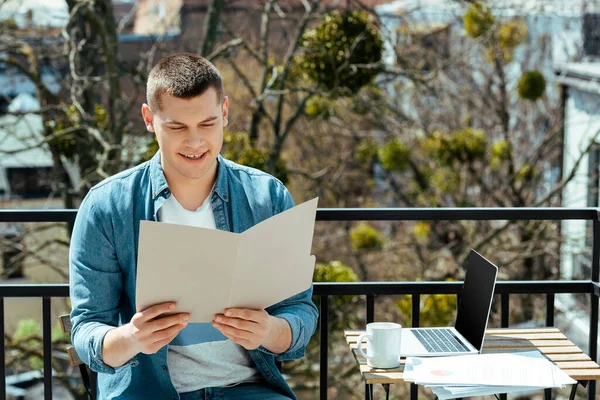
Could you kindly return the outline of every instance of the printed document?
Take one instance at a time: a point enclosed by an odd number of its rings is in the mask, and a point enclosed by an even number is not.
[[[538,350],[525,352],[469,355],[448,357],[424,358],[408,357],[405,365],[404,376],[405,381],[411,382],[430,387],[440,400],[500,393],[519,393],[555,387],[562,387],[576,382],[546,358]]]
[[[178,303],[177,312],[190,312],[190,322],[211,322],[214,315],[232,307],[255,309],[263,309],[308,289],[311,285],[316,258],[310,255],[318,200],[315,198],[267,219],[240,234],[197,227],[141,220],[140,227],[136,290],[136,303],[138,311],[163,302],[174,301]]]

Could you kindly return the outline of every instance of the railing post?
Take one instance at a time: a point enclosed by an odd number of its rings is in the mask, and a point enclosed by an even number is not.
[[[547,293],[546,296],[546,326],[549,327],[554,326],[554,308],[555,294],[553,293]]]
[[[0,384],[0,399],[6,399],[6,380],[5,357],[5,343],[4,334],[5,330],[4,321],[4,297],[0,297],[0,330],[3,334],[2,338],[0,341],[0,376],[2,380]]]
[[[328,384],[328,302],[328,295],[321,295],[320,298],[320,400],[327,400]]]
[[[411,296],[412,304],[412,327],[420,327],[420,294],[414,294]],[[418,400],[418,386],[412,382],[410,385],[410,400]]]
[[[366,324],[374,322],[374,308],[375,295],[373,294],[368,294],[366,297]]]
[[[412,300],[412,327],[419,327],[420,325],[420,294],[414,294],[411,296]]]
[[[366,299],[366,324],[368,324],[374,322],[374,305],[375,295],[371,294],[367,294]],[[370,385],[365,384],[365,399],[370,399],[372,400],[372,395],[371,397],[370,391],[372,388],[368,386]]]
[[[501,298],[501,327],[506,328],[508,327],[509,323],[509,294],[507,293],[502,293],[500,294]],[[499,399],[502,400],[507,400],[507,394],[505,393],[501,393]]]
[[[509,294],[507,293],[502,293],[501,296],[501,327],[506,328],[509,326]]]
[[[44,373],[43,377],[44,383],[44,400],[52,400],[52,357],[51,327],[51,297],[43,297],[43,327],[42,325],[43,337]]]
[[[598,336],[598,298],[592,286],[592,291],[590,295],[591,307],[590,324],[589,355],[592,360],[596,362],[597,360]],[[593,222],[593,243],[592,266],[592,273],[591,279],[593,283],[598,283],[600,280],[600,214],[597,210],[596,217]],[[588,390],[588,399],[590,400],[595,399],[596,391],[596,380],[590,380]]]

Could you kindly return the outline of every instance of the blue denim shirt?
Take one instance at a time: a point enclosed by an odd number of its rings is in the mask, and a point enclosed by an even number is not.
[[[70,250],[70,295],[72,303],[72,341],[79,356],[93,370],[98,372],[98,399],[178,399],[179,395],[172,384],[167,364],[167,345],[151,356],[140,353],[119,368],[113,368],[102,362],[102,344],[105,334],[112,328],[129,322],[136,311],[136,270],[140,220],[157,220],[157,211],[171,193],[162,169],[159,151],[151,160],[105,180],[91,189],[79,208],[72,236]],[[240,233],[262,221],[293,206],[293,201],[284,184],[266,173],[236,164],[219,156],[219,165],[216,183],[210,199],[213,209],[217,229]],[[317,309],[311,300],[312,288],[266,309],[269,314],[285,319],[291,327],[292,341],[290,348],[282,354],[275,354],[262,347],[248,351],[257,368],[271,386],[285,395],[296,398],[277,368],[275,362],[300,358],[304,355],[306,345],[317,327]]]

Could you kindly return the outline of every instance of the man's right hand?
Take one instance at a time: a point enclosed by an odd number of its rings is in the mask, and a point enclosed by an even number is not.
[[[164,303],[156,305],[137,313],[132,317],[131,322],[125,325],[128,328],[126,332],[127,337],[138,351],[147,354],[153,354],[173,340],[182,329],[186,326],[189,319],[189,314],[185,313],[180,313],[163,317],[163,314],[174,312],[176,307],[174,303]]]
[[[104,338],[103,345],[103,362],[115,368],[124,364],[138,353],[153,354],[172,341],[181,330],[186,326],[189,319],[189,313],[178,313],[173,315],[163,316],[167,313],[173,313],[176,308],[175,303],[163,303],[148,308],[135,314],[129,323],[116,328],[109,331]]]

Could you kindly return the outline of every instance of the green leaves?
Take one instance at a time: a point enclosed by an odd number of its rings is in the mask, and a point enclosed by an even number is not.
[[[355,282],[359,280],[351,268],[339,261],[331,261],[327,264],[318,263],[315,268],[313,279],[316,282]]]
[[[420,315],[421,325],[425,327],[430,326],[448,326],[452,321],[457,304],[455,295],[446,295],[436,294],[434,295],[427,295],[421,296],[421,311]],[[412,295],[408,295],[397,302],[397,306],[408,322],[408,317],[412,312]]]
[[[384,247],[385,241],[385,235],[367,223],[360,223],[350,232],[351,244],[353,249],[359,251],[367,251],[380,250]]]
[[[19,360],[18,363],[28,369],[41,369],[43,366],[43,358],[39,351],[42,345],[42,330],[40,325],[35,319],[24,319],[19,321],[11,342],[8,343],[8,347],[13,349],[10,356]],[[51,339],[55,346],[57,342],[70,342],[70,334],[63,334],[59,325],[54,325],[51,331]]]
[[[525,100],[534,101],[542,97],[545,91],[546,81],[543,75],[538,71],[528,71],[523,73],[518,83],[517,88],[520,98]]]
[[[389,171],[404,171],[409,166],[410,152],[406,144],[397,139],[393,139],[387,143],[378,150],[378,156],[381,163],[384,168]]]
[[[268,149],[258,147],[250,141],[248,134],[242,132],[240,133],[225,133],[224,138],[224,147],[223,156],[228,159],[240,164],[244,165],[264,171],[267,170],[270,154]],[[284,183],[288,183],[288,170],[285,161],[280,157],[275,164],[275,171],[274,175]]]
[[[316,28],[305,33],[302,39],[304,54],[300,61],[301,69],[319,86],[327,90],[345,89],[355,93],[362,87],[370,83],[378,72],[378,68],[365,66],[380,62],[382,54],[383,43],[374,20],[367,13],[357,10],[340,12],[336,10],[326,16]]]
[[[514,19],[512,20],[500,25],[497,32],[498,40],[498,44],[502,52],[502,57],[505,62],[512,61],[514,52],[517,46],[524,42],[527,39],[528,31],[526,23],[521,19]]]
[[[425,222],[421,221],[422,222],[417,222],[413,227],[413,235],[418,242],[422,243],[426,243],[430,236],[431,230],[431,225],[429,222]]]
[[[500,59],[506,63],[512,61],[516,47],[522,43],[527,39],[528,31],[526,22],[520,18],[515,18],[504,23],[496,22],[490,8],[482,0],[471,4],[463,18],[464,28],[468,37],[476,39],[486,35],[486,40],[482,41],[486,47],[486,57],[491,64],[495,63]]]
[[[305,114],[311,118],[316,119],[321,119],[326,120],[330,117],[334,115],[335,111],[333,102],[325,97],[318,96],[314,96],[308,100],[305,106]]]
[[[21,340],[32,337],[39,336],[41,333],[41,328],[38,322],[32,319],[20,320],[17,326],[14,336],[15,339]]]
[[[511,159],[512,155],[512,146],[505,140],[501,140],[492,144],[490,152],[491,152],[491,166],[493,169],[497,169],[501,166],[503,162]]]
[[[422,143],[425,151],[447,166],[452,166],[455,162],[466,163],[471,163],[477,160],[481,160],[485,157],[487,142],[483,131],[470,128],[465,128],[450,134],[445,134],[440,132],[436,132]]]
[[[356,154],[356,158],[364,163],[369,165],[376,160],[378,151],[378,146],[375,140],[371,138],[366,138],[359,143],[358,148]]]
[[[477,38],[488,32],[494,23],[494,18],[489,8],[480,2],[476,2],[471,4],[463,18],[464,27],[468,36],[472,38]]]
[[[357,282],[358,278],[352,269],[348,266],[339,261],[335,260],[326,264],[318,263],[316,264],[313,276],[313,282]],[[341,296],[337,296],[332,300],[337,304],[338,308],[352,300],[357,296],[346,295]]]

